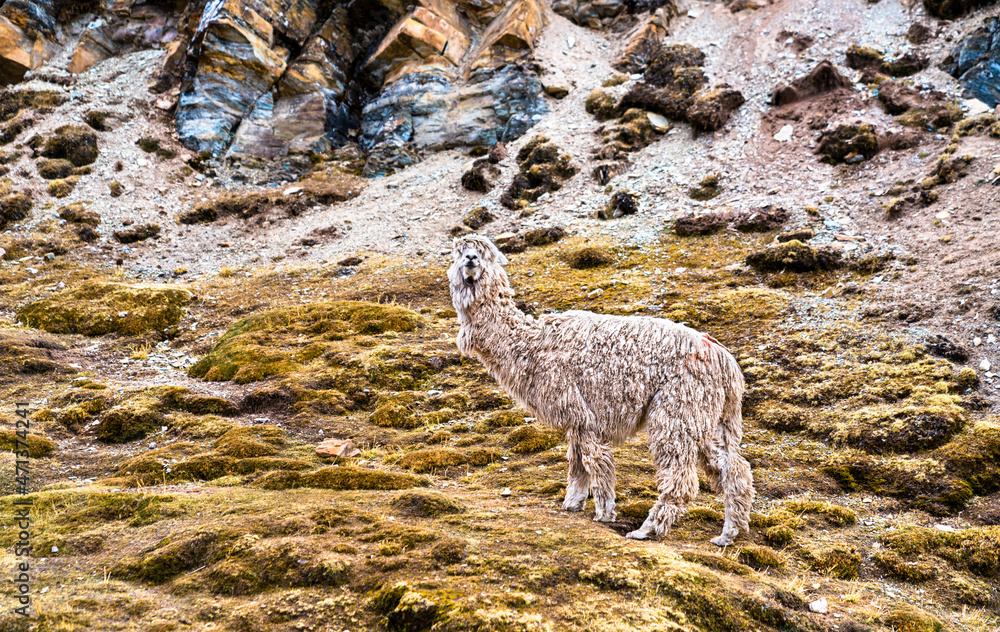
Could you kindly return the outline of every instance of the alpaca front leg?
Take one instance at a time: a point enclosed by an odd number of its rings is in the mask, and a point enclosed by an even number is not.
[[[565,511],[577,512],[582,511],[589,495],[590,483],[590,477],[583,463],[579,442],[570,440],[567,451],[568,469],[568,478],[564,502],[562,508]]]
[[[595,506],[595,515],[594,520],[600,522],[614,522],[617,517],[615,510],[615,494],[616,474],[612,451],[610,446],[594,441],[581,446],[584,466],[590,476],[591,488]]]

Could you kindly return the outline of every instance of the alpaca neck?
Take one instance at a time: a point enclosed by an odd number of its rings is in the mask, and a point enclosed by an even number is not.
[[[468,306],[457,310],[460,324],[459,346],[461,351],[480,360],[496,378],[494,369],[495,359],[498,354],[518,356],[527,351],[525,344],[531,337],[533,331],[538,328],[538,323],[534,318],[520,311],[510,297],[513,293],[504,274],[495,287],[483,292]]]

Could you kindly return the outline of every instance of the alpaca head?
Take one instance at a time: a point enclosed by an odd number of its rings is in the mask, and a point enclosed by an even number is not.
[[[456,309],[461,312],[467,309],[477,302],[510,294],[508,279],[502,266],[507,264],[507,259],[489,239],[475,234],[456,238],[453,244],[453,252],[454,260],[448,272],[453,303]]]

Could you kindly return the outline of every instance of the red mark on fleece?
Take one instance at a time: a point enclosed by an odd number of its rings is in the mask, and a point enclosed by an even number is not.
[[[727,348],[711,336],[707,334],[702,334],[703,339],[702,340],[707,346],[711,347],[712,343],[718,346],[724,350],[729,351]]]

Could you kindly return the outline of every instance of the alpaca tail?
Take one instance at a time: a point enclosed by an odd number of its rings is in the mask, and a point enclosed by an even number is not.
[[[724,403],[717,433],[722,444],[721,482],[725,499],[727,522],[732,520],[732,524],[745,532],[749,531],[750,508],[755,495],[750,465],[740,453],[740,447],[743,433],[742,424],[742,401],[745,389],[745,380],[738,364],[732,354],[713,339],[707,337],[710,341],[715,362],[712,363],[721,381],[724,392]]]
[[[721,419],[722,433],[722,441],[727,452],[738,451],[742,440],[742,402],[745,390],[745,381],[741,370],[735,358],[725,349],[720,346],[717,354],[723,379],[723,386],[725,393],[724,405]]]

